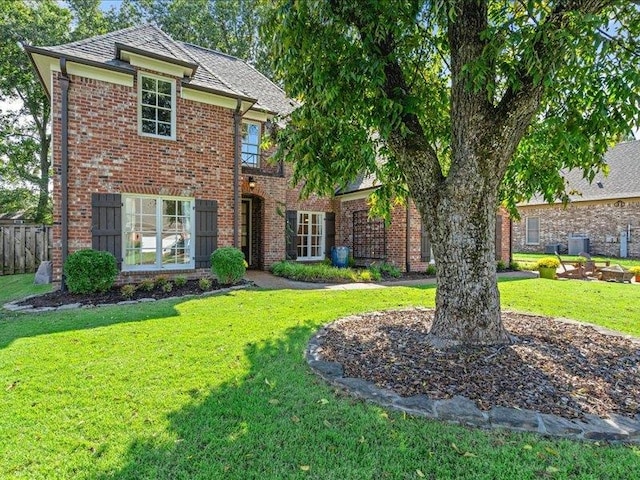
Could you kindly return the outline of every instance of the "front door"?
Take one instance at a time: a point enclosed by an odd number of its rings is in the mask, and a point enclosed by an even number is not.
[[[251,199],[243,199],[241,203],[241,249],[244,255],[247,264],[251,265],[251,203]]]

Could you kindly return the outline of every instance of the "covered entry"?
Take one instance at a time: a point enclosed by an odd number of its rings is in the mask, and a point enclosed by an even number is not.
[[[259,269],[263,269],[263,244],[262,240],[263,236],[263,204],[262,197],[255,196],[243,196],[241,200],[240,231],[240,247],[250,268]]]

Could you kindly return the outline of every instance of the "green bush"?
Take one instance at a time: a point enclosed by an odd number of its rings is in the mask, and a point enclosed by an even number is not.
[[[426,269],[425,273],[428,275],[436,276],[436,268],[435,264],[429,264]]]
[[[139,288],[144,291],[149,292],[153,291],[155,287],[155,283],[153,279],[147,278],[148,279],[143,279],[139,284]]]
[[[211,279],[207,278],[200,278],[198,282],[199,287],[202,291],[206,291],[210,290],[212,286],[212,282]]]
[[[507,268],[507,264],[502,260],[498,260],[496,264],[496,269],[498,272],[505,271]]]
[[[241,250],[233,247],[222,247],[214,251],[211,255],[211,271],[216,276],[220,283],[225,285],[234,284],[242,280],[246,272],[246,263],[244,259],[244,255]]]
[[[66,278],[66,284],[70,292],[75,293],[87,293],[104,292],[110,289],[113,285],[118,273],[117,265],[115,257],[109,252],[98,251],[90,249],[77,251],[69,256],[64,265],[64,271]]]
[[[168,293],[170,293],[173,289],[173,283],[169,281],[166,282],[168,283],[164,283],[161,288],[163,292]]]
[[[318,282],[334,282],[338,281],[342,282],[346,281],[353,282],[367,282],[373,280],[379,280],[373,273],[367,270],[360,271],[349,268],[340,268],[329,266],[323,263],[313,264],[305,264],[286,261],[281,261],[272,265],[271,270],[274,275],[299,281]]]
[[[177,287],[181,287],[187,284],[187,277],[182,275],[181,276],[177,276],[175,279],[175,284]]]
[[[399,278],[403,275],[400,269],[391,263],[384,262],[379,264],[373,264],[367,269],[375,275],[379,277],[375,280],[379,280],[383,277],[392,278]]]
[[[136,286],[132,284],[127,284],[123,286],[122,286],[120,291],[122,296],[126,299],[130,299],[132,298],[136,291]]]
[[[155,287],[162,289],[169,281],[168,277],[164,275],[157,275],[154,280]]]

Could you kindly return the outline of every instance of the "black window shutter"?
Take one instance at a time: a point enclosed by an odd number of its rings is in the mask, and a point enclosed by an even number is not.
[[[495,254],[496,260],[501,260],[502,246],[502,225],[503,219],[501,214],[497,214],[496,218],[495,245]]]
[[[95,250],[110,252],[116,258],[118,269],[121,269],[122,261],[122,219],[121,215],[122,207],[121,194],[108,194],[92,193],[92,248]]]
[[[208,200],[196,199],[195,204],[195,268],[210,268],[210,256],[217,248],[217,238],[218,234],[217,229],[217,201],[213,200]]]
[[[325,215],[325,256],[329,258],[331,257],[331,251],[335,244],[335,213],[331,212],[327,212]]]
[[[297,211],[287,209],[285,219],[286,217],[285,233],[286,255],[287,260],[293,260],[297,259],[297,217],[298,219]]]
[[[421,226],[421,261],[426,262],[430,262],[431,258],[431,248],[425,224],[422,221]]]

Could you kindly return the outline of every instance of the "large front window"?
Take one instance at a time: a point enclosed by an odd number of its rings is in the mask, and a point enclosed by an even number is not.
[[[297,233],[297,260],[322,260],[324,257],[324,213],[320,212],[298,212]]]
[[[242,144],[241,153],[242,165],[245,166],[259,168],[260,140],[260,124],[253,122],[243,122],[242,127]]]
[[[138,78],[138,89],[139,99],[138,103],[139,113],[139,132],[141,135],[175,139],[175,82],[171,80],[140,74]]]
[[[170,197],[132,196],[124,196],[123,233],[123,270],[152,270],[190,268],[194,268],[194,253],[193,249],[194,225],[194,203],[193,199]]]

